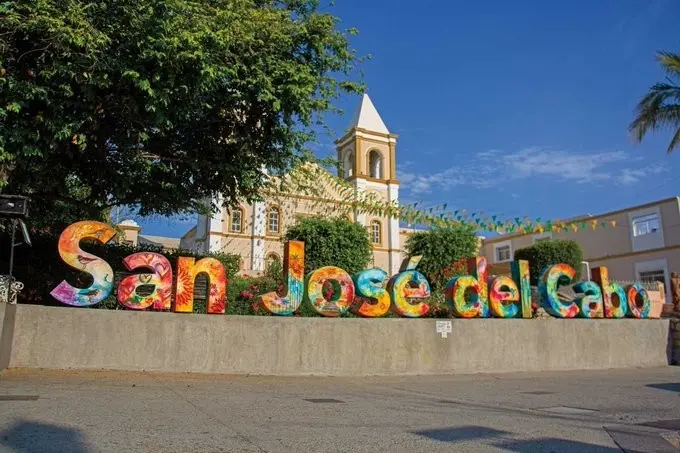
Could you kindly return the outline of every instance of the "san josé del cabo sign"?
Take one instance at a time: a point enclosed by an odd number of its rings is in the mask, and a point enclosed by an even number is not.
[[[431,308],[426,300],[432,293],[426,277],[416,270],[420,257],[411,257],[401,272],[391,277],[381,269],[369,269],[352,276],[339,267],[327,266],[304,275],[304,243],[290,240],[284,247],[285,288],[282,293],[271,292],[261,296],[262,305],[274,315],[292,315],[307,301],[322,316],[335,317],[352,310],[355,314],[368,318],[384,316],[390,309],[402,317],[416,318],[426,315]],[[121,280],[117,289],[117,300],[127,308],[141,310],[152,309],[188,313],[193,312],[195,277],[203,272],[209,279],[207,314],[224,314],[227,306],[227,273],[221,262],[209,257],[198,260],[184,256],[178,259],[175,279],[169,260],[159,253],[137,252],[124,258],[123,263],[129,271],[145,270],[149,272],[130,275]],[[555,318],[620,318],[624,317],[649,318],[651,304],[647,290],[636,284],[625,288],[609,279],[606,267],[593,268],[591,281],[580,282],[573,287],[577,297],[572,301],[561,300],[557,294],[558,286],[571,283],[577,273],[568,264],[556,264],[543,269],[538,286],[542,306]],[[526,260],[511,262],[512,276],[500,276],[488,281],[486,258],[481,257],[468,258],[468,275],[451,278],[444,293],[452,314],[462,318],[490,317],[509,318],[532,318],[529,264]],[[81,221],[63,230],[58,242],[58,252],[65,263],[92,276],[94,282],[87,288],[77,288],[63,280],[50,294],[62,303],[75,306],[93,306],[110,296],[114,286],[113,270],[105,260],[80,249],[80,241],[87,238],[106,243],[115,237],[115,230],[107,224],[94,221]],[[151,294],[141,296],[136,292],[139,287],[149,285],[154,288]],[[327,282],[334,287],[333,295],[328,299],[321,289]]]

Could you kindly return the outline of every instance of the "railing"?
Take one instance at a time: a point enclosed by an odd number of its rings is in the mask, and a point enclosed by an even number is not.
[[[0,275],[0,303],[4,303],[17,304],[17,299],[18,293],[24,288],[24,284],[18,281],[13,277],[6,275]]]
[[[644,281],[622,280],[614,280],[614,282],[619,283],[622,287],[626,288],[631,285],[638,284],[644,287],[648,291],[660,291],[659,286],[660,282],[656,281]],[[660,285],[663,287],[663,284]]]

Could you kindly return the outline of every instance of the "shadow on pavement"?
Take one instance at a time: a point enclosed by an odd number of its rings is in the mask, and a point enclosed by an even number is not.
[[[517,440],[508,438],[514,434],[509,432],[481,426],[463,426],[459,427],[443,428],[414,431],[414,434],[442,442],[448,442],[452,443],[476,440],[491,439],[486,445],[503,449],[510,452],[529,453],[622,453],[621,449],[556,438],[540,438],[529,440]]]
[[[676,392],[680,393],[680,383],[661,383],[657,384],[650,384],[646,385],[646,387],[669,391]]]
[[[507,434],[512,434],[508,432],[480,426],[463,426],[461,427],[443,428],[414,431],[414,434],[443,442],[461,442],[469,440],[482,439],[500,437]]]
[[[86,445],[82,434],[78,429],[31,421],[21,421],[16,423],[7,430],[0,434],[0,445],[8,447],[20,453],[47,453],[56,452],[83,453],[90,453],[91,451]]]
[[[535,440],[525,441],[510,441],[492,444],[495,446],[512,452],[525,453],[539,453],[543,452],[550,453],[554,452],[565,453],[621,453],[622,449],[595,445],[576,441],[553,438],[540,438]]]

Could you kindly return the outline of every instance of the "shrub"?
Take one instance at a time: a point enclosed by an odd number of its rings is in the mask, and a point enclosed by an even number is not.
[[[283,288],[283,282],[266,275],[259,277],[236,276],[228,283],[227,294],[228,303],[226,313],[232,315],[266,315],[270,314],[259,304],[259,295],[273,291],[281,291]]]
[[[527,260],[530,264],[531,284],[535,286],[540,278],[543,267],[550,265],[564,263],[568,264],[576,270],[575,280],[580,279],[581,263],[583,260],[583,253],[581,247],[575,241],[567,240],[545,240],[536,243],[532,246],[516,250],[514,256],[514,260]]]
[[[275,259],[270,261],[267,266],[265,271],[265,275],[273,279],[277,280],[281,280],[283,277],[283,265],[279,259]]]
[[[312,217],[303,219],[288,229],[285,239],[303,241],[305,245],[305,273],[326,266],[336,266],[342,268],[351,275],[365,269],[370,262],[372,254],[367,231],[359,224],[341,218],[327,219]]]
[[[443,289],[450,278],[457,275],[463,275],[467,273],[465,259],[476,255],[477,249],[477,237],[471,227],[461,225],[447,228],[437,228],[429,231],[413,233],[407,240],[405,247],[410,256],[422,255],[422,259],[417,269],[426,276],[430,282],[433,291]]]

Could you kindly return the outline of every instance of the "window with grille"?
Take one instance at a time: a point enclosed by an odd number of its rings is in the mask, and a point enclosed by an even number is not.
[[[509,244],[504,246],[501,246],[496,248],[496,261],[499,262],[509,261],[511,258],[511,252]]]
[[[660,227],[659,218],[658,214],[652,214],[634,218],[632,222],[633,224],[633,235],[636,237],[654,233],[658,231]]]
[[[660,282],[665,284],[665,272],[662,268],[658,270],[644,271],[638,273],[639,279],[644,282]]]
[[[373,221],[371,224],[371,240],[373,244],[380,244],[381,242],[381,223],[378,221]]]
[[[279,233],[280,223],[280,216],[279,209],[275,207],[270,207],[268,215],[268,231],[271,233]]]
[[[243,214],[241,209],[237,209],[232,212],[231,217],[231,231],[234,232],[238,232],[238,233],[242,232],[242,224]]]

